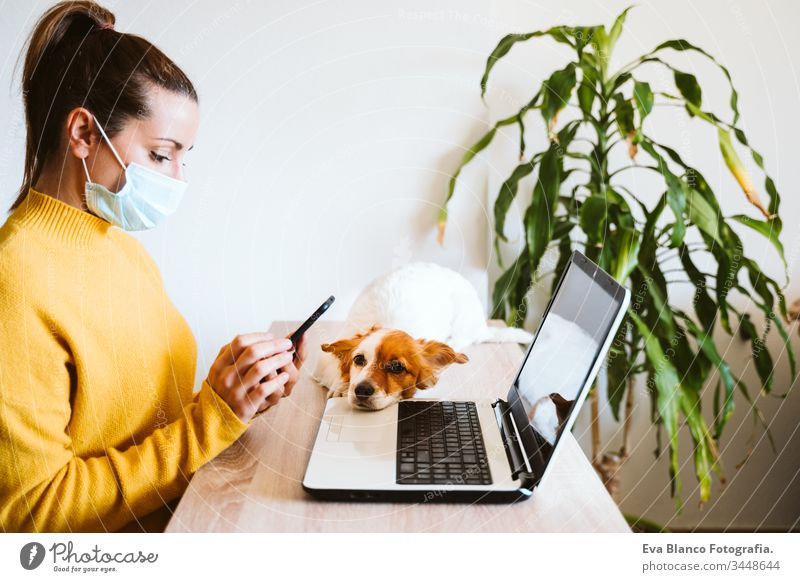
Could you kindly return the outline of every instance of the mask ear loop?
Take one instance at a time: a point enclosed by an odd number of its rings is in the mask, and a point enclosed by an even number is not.
[[[103,136],[107,142],[112,152],[123,169],[127,169],[127,167],[118,154],[107,135],[94,114],[93,113],[93,117],[98,128]]]
[[[84,170],[86,175],[87,181],[91,183],[91,179],[89,175],[88,170],[86,163],[85,158],[83,158],[81,159],[83,166]]]

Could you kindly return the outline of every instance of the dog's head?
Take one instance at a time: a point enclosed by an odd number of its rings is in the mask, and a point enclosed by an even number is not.
[[[417,389],[429,388],[437,383],[440,372],[451,363],[468,363],[468,357],[464,354],[456,352],[448,345],[434,340],[415,339],[401,330],[381,328],[377,323],[365,332],[330,344],[322,344],[321,349],[338,357],[343,382],[348,385],[347,398],[352,407],[368,410],[380,410],[400,400],[413,397]]]

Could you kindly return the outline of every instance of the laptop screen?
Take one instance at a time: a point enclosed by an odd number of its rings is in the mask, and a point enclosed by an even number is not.
[[[563,275],[507,398],[533,473],[537,480],[541,478],[561,434],[572,414],[577,414],[576,404],[584,390],[588,390],[596,374],[595,364],[607,346],[606,339],[616,331],[617,316],[625,300],[626,291],[607,274],[579,253],[574,253]]]

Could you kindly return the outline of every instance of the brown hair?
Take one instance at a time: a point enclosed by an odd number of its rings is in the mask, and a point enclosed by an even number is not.
[[[114,30],[115,17],[113,13],[92,1],[67,1],[58,3],[42,15],[29,37],[22,78],[22,91],[25,108],[27,135],[23,182],[19,194],[10,211],[19,206],[47,163],[58,150],[66,116],[74,107],[87,107],[99,120],[109,137],[119,133],[127,119],[149,117],[147,92],[155,85],[187,96],[197,101],[196,89],[183,71],[152,43],[139,36]]]

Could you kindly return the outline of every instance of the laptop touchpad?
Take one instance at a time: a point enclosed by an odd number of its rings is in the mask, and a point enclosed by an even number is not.
[[[326,441],[351,442],[376,442],[380,440],[380,432],[373,422],[365,422],[365,415],[334,415],[331,419]]]

